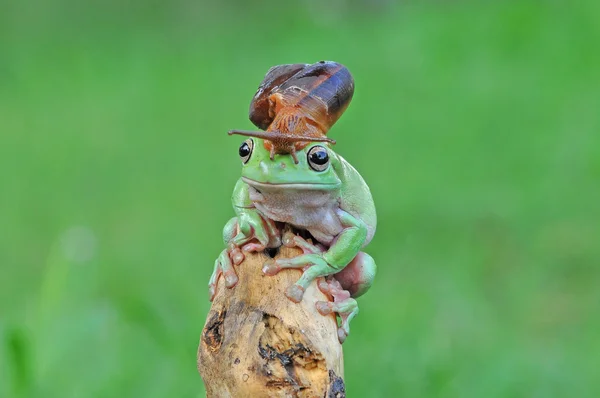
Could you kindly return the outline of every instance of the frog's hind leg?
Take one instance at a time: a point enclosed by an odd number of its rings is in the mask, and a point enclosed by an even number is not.
[[[363,252],[359,252],[355,258],[341,271],[333,276],[320,279],[318,286],[323,292],[333,298],[333,302],[327,302],[321,301],[316,303],[316,307],[319,312],[324,315],[328,315],[332,312],[337,312],[341,319],[341,324],[338,330],[338,338],[342,343],[350,332],[350,322],[358,313],[358,306],[355,298],[365,293],[371,287],[376,271],[376,266],[374,261],[371,256]]]
[[[366,253],[360,251],[353,260],[343,269],[334,276],[340,283],[344,290],[348,290],[352,297],[356,298],[364,294],[372,285],[376,272],[376,265],[372,257]]]
[[[341,284],[333,277],[320,278],[318,285],[320,290],[333,298],[333,302],[329,301],[318,301],[315,305],[317,310],[324,316],[334,313],[338,314],[341,321],[337,331],[339,343],[343,343],[350,332],[350,323],[359,311],[357,303],[355,299],[351,297],[350,293],[342,288]]]

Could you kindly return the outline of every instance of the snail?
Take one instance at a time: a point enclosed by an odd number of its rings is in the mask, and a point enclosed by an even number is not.
[[[346,67],[336,62],[321,61],[314,64],[289,64],[274,66],[267,73],[259,87],[250,105],[249,119],[262,131],[230,130],[229,135],[236,134],[264,139],[265,148],[270,151],[270,158],[273,159],[275,154],[290,154],[298,164],[296,153],[311,142],[327,142],[335,145],[335,141],[326,136],[328,131],[340,117],[351,101],[354,90],[354,82],[352,76]]]

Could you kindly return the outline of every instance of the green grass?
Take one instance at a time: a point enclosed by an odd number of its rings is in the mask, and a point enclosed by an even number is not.
[[[359,170],[371,187],[379,214],[379,229],[368,250],[380,267],[374,288],[358,302],[362,310],[344,347],[347,389],[350,397],[600,397],[600,126],[600,36],[598,3],[527,2],[431,2],[370,6],[357,1],[323,7],[310,0],[294,8],[270,1],[256,5],[230,1],[217,7],[183,1],[161,3],[77,2],[32,3],[15,1],[0,8],[0,397],[201,397],[205,392],[195,364],[196,347],[209,306],[206,287],[214,259],[222,248],[221,228],[233,213],[228,201],[239,172],[238,140],[224,134],[229,128],[250,128],[246,108],[265,71],[274,64],[330,59],[346,64],[354,75],[357,89],[351,107],[329,134],[339,141],[335,148]]]

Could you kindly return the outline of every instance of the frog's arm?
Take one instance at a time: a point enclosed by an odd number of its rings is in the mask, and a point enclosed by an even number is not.
[[[266,247],[273,236],[277,235],[274,223],[269,220],[264,220],[254,206],[249,197],[248,186],[240,177],[235,186],[232,196],[232,204],[237,217],[232,220],[224,229],[224,240],[228,243],[232,243],[238,247],[245,244],[254,238],[258,240],[262,246]],[[231,233],[237,224],[236,234]]]
[[[221,275],[224,276],[226,287],[231,288],[237,284],[238,278],[233,265],[238,265],[245,259],[241,249],[251,251],[261,250],[268,246],[271,236],[277,236],[273,232],[275,227],[272,221],[263,219],[253,205],[249,197],[248,186],[240,179],[236,184],[232,196],[232,203],[236,215],[225,226],[223,232],[223,239],[226,247],[220,254],[215,262],[213,273],[209,281],[209,299],[212,301],[216,293],[217,283]],[[250,241],[254,239],[259,240],[258,244]]]
[[[341,182],[340,205],[341,209],[362,221],[365,225],[367,229],[367,235],[363,246],[367,245],[371,240],[375,232],[377,221],[376,210],[370,190],[368,186],[362,177],[353,166],[338,154],[332,153],[331,160],[331,164]]]

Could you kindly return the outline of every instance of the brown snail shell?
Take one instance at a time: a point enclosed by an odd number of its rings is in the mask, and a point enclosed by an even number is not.
[[[260,129],[294,135],[324,136],[345,110],[351,101],[354,90],[354,82],[352,76],[346,67],[338,63],[329,61],[321,61],[314,64],[289,64],[272,67],[267,73],[251,102],[249,116],[251,121]]]

